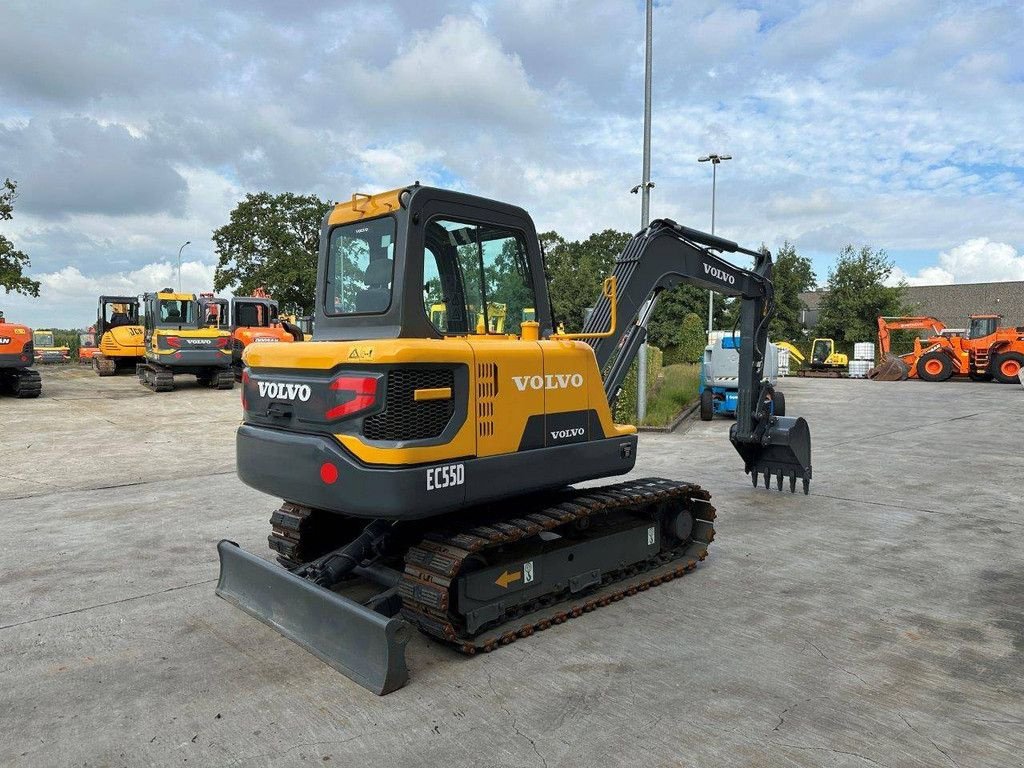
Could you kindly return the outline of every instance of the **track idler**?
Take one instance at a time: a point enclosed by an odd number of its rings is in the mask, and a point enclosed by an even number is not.
[[[763,428],[759,427],[749,439],[738,439],[738,425],[734,424],[730,431],[730,439],[743,459],[746,473],[751,474],[753,485],[757,487],[759,475],[763,477],[765,487],[769,489],[773,475],[776,480],[778,490],[782,490],[784,478],[788,478],[790,491],[795,492],[797,479],[801,479],[804,494],[809,494],[809,484],[812,476],[810,431],[806,420],[801,417],[769,417]]]

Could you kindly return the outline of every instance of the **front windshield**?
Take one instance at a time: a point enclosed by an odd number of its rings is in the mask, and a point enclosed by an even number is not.
[[[33,342],[36,347],[54,347],[54,336],[52,333],[44,332],[36,332],[34,335]]]
[[[235,306],[235,325],[239,327],[257,327],[264,328],[270,326],[269,306],[262,302],[240,301],[236,301]]]
[[[159,301],[159,317],[161,323],[173,325],[193,325],[195,322],[195,302],[188,300],[174,300],[164,299]]]
[[[210,300],[208,301],[201,301],[201,317],[204,325],[208,327],[227,328],[229,327],[227,304],[226,300]]]
[[[815,342],[812,354],[812,362],[823,363],[827,360],[831,353],[830,344],[825,340],[819,340]]]
[[[80,343],[79,341],[81,347],[95,347],[95,338],[94,334],[90,333],[81,333],[80,336]]]
[[[386,312],[391,303],[395,244],[395,220],[389,216],[364,222],[358,222],[338,227],[331,232],[325,310],[329,315],[378,314]]]

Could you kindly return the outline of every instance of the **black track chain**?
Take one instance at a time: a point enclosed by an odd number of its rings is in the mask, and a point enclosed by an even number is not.
[[[485,652],[560,623],[692,571],[705,558],[714,534],[715,509],[709,502],[711,494],[694,484],[656,478],[648,478],[602,487],[570,491],[550,506],[484,525],[469,525],[465,529],[431,533],[405,553],[405,572],[398,590],[403,602],[402,615],[424,633],[451,644],[464,653]],[[456,586],[465,560],[471,555],[482,553],[545,531],[551,531],[599,515],[618,511],[647,512],[654,521],[658,509],[667,503],[675,503],[690,511],[695,521],[689,540],[671,545],[643,563],[607,573],[601,586],[582,595],[565,595],[559,604],[522,606],[496,626],[470,637],[463,631],[461,618],[453,611]]]
[[[117,365],[114,359],[105,357],[101,354],[97,354],[93,359],[93,367],[98,376],[102,377],[115,375],[117,370]]]
[[[218,371],[216,378],[214,379],[214,383],[217,389],[222,390],[230,390],[234,388],[235,380],[234,370],[230,367],[227,367],[222,370]]]
[[[268,538],[269,548],[275,552],[279,563],[291,571],[356,537],[365,526],[368,521],[350,518],[284,501],[280,508],[272,513],[271,519],[272,531]]]
[[[10,385],[11,392],[15,397],[25,399],[36,398],[41,394],[42,388],[41,376],[38,371],[26,368],[14,369],[11,373],[12,377],[10,381]]]

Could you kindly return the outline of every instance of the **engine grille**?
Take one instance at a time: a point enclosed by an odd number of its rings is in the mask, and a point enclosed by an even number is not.
[[[369,440],[394,441],[417,440],[436,438],[441,435],[454,415],[455,399],[414,401],[414,392],[419,389],[452,388],[454,393],[454,372],[449,369],[396,369],[388,372],[386,379],[385,410],[364,419],[363,434]]]

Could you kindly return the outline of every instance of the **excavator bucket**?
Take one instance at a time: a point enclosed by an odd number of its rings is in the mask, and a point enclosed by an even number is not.
[[[218,544],[220,573],[216,594],[278,631],[338,671],[377,695],[384,695],[400,688],[407,682],[408,674],[405,658],[405,648],[413,630],[404,620],[385,616],[355,601],[318,586],[274,564],[243,550],[234,542],[223,540]]]
[[[789,479],[790,492],[795,492],[797,479],[801,479],[804,494],[809,494],[809,484],[812,476],[810,431],[806,421],[801,417],[775,417],[767,432],[761,440],[750,442],[736,440],[737,425],[733,425],[730,431],[730,439],[743,459],[746,472],[751,475],[753,484],[757,487],[759,475],[763,477],[765,487],[770,488],[771,478],[775,478],[778,490],[782,490],[784,477]]]
[[[907,379],[909,374],[909,368],[903,360],[895,355],[889,354],[884,357],[877,366],[870,369],[867,374],[867,378],[879,381],[902,381]]]

